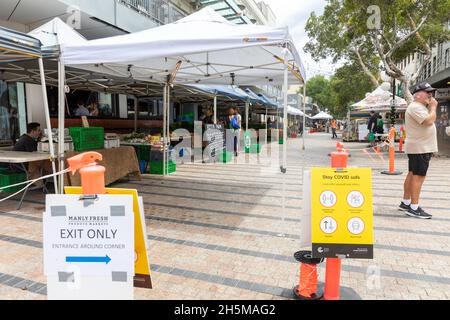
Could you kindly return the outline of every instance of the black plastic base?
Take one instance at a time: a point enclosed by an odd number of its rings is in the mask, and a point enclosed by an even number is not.
[[[354,289],[347,287],[342,287],[341,285],[340,290],[340,299],[338,300],[362,300],[362,299],[357,293]],[[316,295],[319,299],[323,300],[325,300],[323,296],[325,287],[324,283],[320,282],[319,282]],[[293,292],[292,298],[298,300],[318,300],[318,299],[306,298],[299,295],[298,294],[296,290],[297,290],[298,286],[297,286],[293,289],[292,293]]]
[[[381,174],[386,175],[401,175],[404,173],[402,172],[396,171],[392,172],[386,171],[382,171]]]
[[[310,297],[305,297],[299,294],[298,291],[299,286],[295,286],[293,290],[294,296],[295,299],[309,301],[318,300],[322,300],[323,298],[323,294],[318,295],[317,293],[314,294]]]

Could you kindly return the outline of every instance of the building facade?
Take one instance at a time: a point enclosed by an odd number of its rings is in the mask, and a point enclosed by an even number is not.
[[[427,82],[434,87],[438,89],[435,96],[439,103],[439,107],[437,111],[437,120],[436,124],[438,132],[438,139],[440,152],[441,154],[450,156],[450,136],[446,134],[446,128],[450,126],[449,116],[450,106],[450,41],[440,43],[432,48],[432,52],[431,59],[425,67],[419,77],[417,85],[419,83]],[[397,64],[401,70],[410,75],[416,72],[419,67],[422,63],[424,58],[423,54],[415,53],[404,59]],[[401,94],[400,86],[398,86],[397,92]],[[450,19],[449,21],[449,28],[450,26]]]
[[[20,0],[1,0],[0,5],[0,26],[9,28],[26,33],[57,17],[64,21],[88,40],[114,36],[143,30],[174,22],[206,6],[210,6],[231,22],[241,24],[272,24],[275,20],[274,14],[266,4],[257,3],[252,0],[101,0]],[[26,123],[33,122],[45,123],[40,85],[31,84],[23,82],[7,82],[2,80],[0,66],[0,143],[10,143],[26,132]],[[134,97],[121,94],[111,94],[104,92],[79,91],[75,94],[68,94],[69,110],[76,107],[78,100],[82,99],[86,105],[93,101],[97,102],[102,108],[102,116],[117,119],[134,119]],[[139,103],[138,118],[142,120],[151,120],[162,116],[162,101],[143,99]],[[50,113],[56,117],[58,100],[56,88],[48,87]],[[281,88],[266,85],[263,89],[273,98],[279,96]],[[186,105],[183,110],[190,113],[198,114],[197,105]]]

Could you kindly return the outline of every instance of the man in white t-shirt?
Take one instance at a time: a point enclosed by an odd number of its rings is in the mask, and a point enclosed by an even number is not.
[[[432,155],[438,151],[437,132],[435,123],[436,119],[436,110],[439,104],[433,96],[436,89],[432,88],[430,84],[425,83],[417,86],[413,91],[414,97],[414,101],[408,107],[405,116],[405,128],[407,136],[405,147],[409,162],[409,171],[404,184],[404,195],[403,200],[400,205],[400,210],[406,211],[406,215],[422,219],[431,219],[432,216],[424,211],[419,205],[419,200],[421,189],[426,177]]]

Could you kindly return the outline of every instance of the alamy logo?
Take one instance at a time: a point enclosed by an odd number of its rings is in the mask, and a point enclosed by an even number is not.
[[[367,28],[370,30],[380,30],[381,28],[381,10],[379,6],[375,5],[372,5],[367,8],[367,14],[371,14],[368,19],[367,22]]]

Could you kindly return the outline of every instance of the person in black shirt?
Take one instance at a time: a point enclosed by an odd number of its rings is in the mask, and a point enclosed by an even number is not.
[[[41,136],[42,132],[41,131],[40,124],[38,123],[31,123],[27,125],[27,133],[21,136],[15,145],[13,149],[13,151],[29,152],[33,152],[37,151],[38,141],[38,140]]]
[[[368,126],[369,136],[371,133],[376,134],[377,132],[377,124],[378,116],[373,110],[372,112],[371,110],[370,115]],[[375,146],[375,140],[374,140],[370,142],[372,147]]]
[[[42,134],[41,128],[39,123],[31,123],[27,125],[27,133],[21,136],[15,145],[12,151],[29,152],[37,152],[38,141]],[[28,171],[29,179],[35,179],[41,176],[41,172],[44,165],[44,161],[39,161],[35,162],[30,162],[26,167]],[[38,181],[35,185],[38,187],[42,187],[42,181]],[[13,168],[16,172],[18,169],[21,171],[18,167]]]

